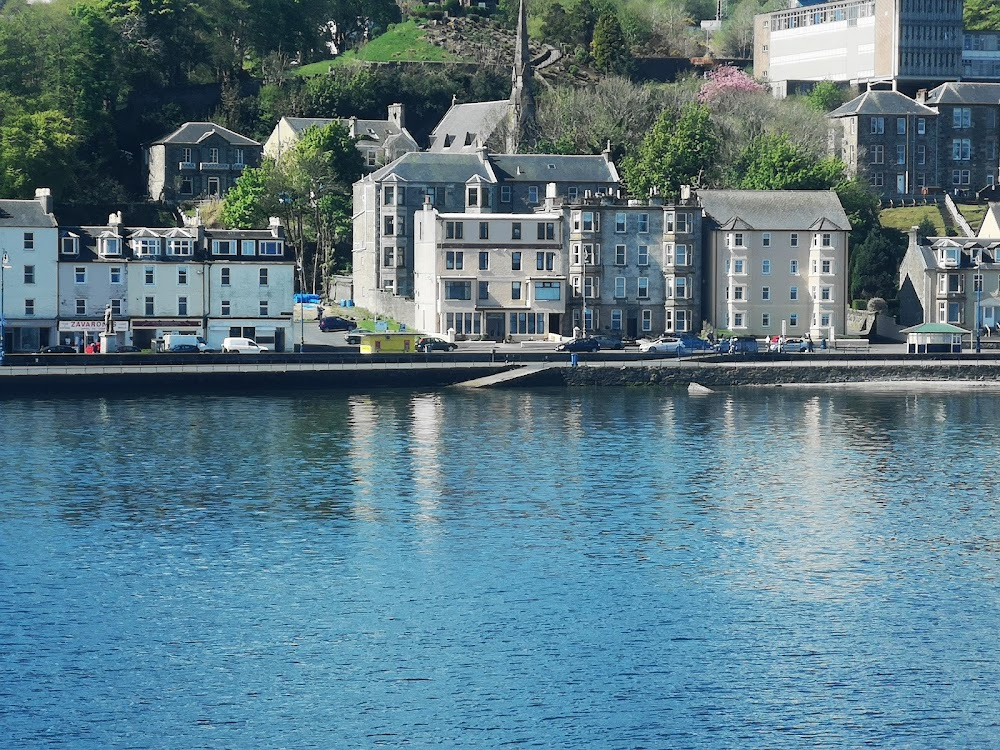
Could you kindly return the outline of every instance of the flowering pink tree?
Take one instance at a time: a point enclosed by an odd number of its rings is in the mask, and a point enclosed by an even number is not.
[[[706,81],[702,86],[698,95],[698,102],[703,103],[711,102],[726,94],[739,92],[756,93],[764,91],[764,87],[741,69],[731,65],[724,65],[709,71],[706,75]]]

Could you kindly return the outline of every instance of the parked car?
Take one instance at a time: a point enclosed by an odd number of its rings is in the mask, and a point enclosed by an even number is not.
[[[670,353],[683,354],[687,350],[682,340],[675,337],[661,337],[653,340],[644,339],[639,342],[639,352],[644,353],[655,354]]]
[[[557,351],[576,352],[595,352],[600,350],[600,344],[595,338],[591,337],[573,339],[559,344],[556,348]]]
[[[623,350],[625,345],[622,338],[612,335],[596,335],[592,337],[595,341],[597,341],[601,350]]]
[[[123,345],[117,347],[116,353],[138,353],[142,351],[139,347],[131,345]]]
[[[714,347],[712,343],[704,339],[691,335],[681,335],[681,340],[685,349],[689,351],[710,351],[714,349]]]
[[[167,350],[170,353],[200,353],[202,350],[195,344],[175,344]]]
[[[417,350],[422,352],[443,351],[453,351],[459,347],[456,343],[449,342],[439,337],[421,337],[417,343]]]
[[[67,345],[50,345],[52,346],[47,346],[40,349],[39,353],[48,354],[74,354],[78,352],[75,347]]]
[[[318,325],[320,330],[324,332],[345,331],[352,330],[355,326],[355,322],[351,320],[338,316],[328,316],[320,318]]]
[[[730,338],[720,340],[716,346],[716,350],[720,353],[725,354],[757,354],[759,350],[759,346],[757,340],[750,336],[735,336]]]
[[[781,347],[781,353],[800,353],[809,351],[809,343],[807,340],[799,338],[789,338],[784,341]]]
[[[266,347],[259,345],[253,340],[245,337],[226,337],[222,343],[222,351],[226,353],[252,354],[269,352]]]
[[[346,344],[355,346],[360,345],[362,336],[370,332],[365,330],[355,328],[348,331],[345,337]]]

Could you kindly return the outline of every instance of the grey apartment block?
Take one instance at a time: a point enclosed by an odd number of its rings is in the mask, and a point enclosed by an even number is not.
[[[1000,83],[948,82],[926,93],[918,93],[918,100],[938,110],[938,149],[939,183],[942,188],[955,195],[966,196],[996,184],[998,173],[998,141],[1000,137]]]

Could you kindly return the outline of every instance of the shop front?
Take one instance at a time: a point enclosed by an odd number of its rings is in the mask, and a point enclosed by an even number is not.
[[[105,322],[101,320],[64,320],[58,322],[58,343],[75,347],[78,352],[86,352],[91,347],[100,345],[100,334],[105,331]],[[117,320],[112,323],[118,346],[128,343],[129,326],[126,320]]]

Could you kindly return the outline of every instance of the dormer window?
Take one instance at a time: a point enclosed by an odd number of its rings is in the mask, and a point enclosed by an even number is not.
[[[189,256],[193,255],[193,241],[189,238],[170,238],[167,242],[167,254],[171,256]]]
[[[160,238],[145,238],[133,239],[133,249],[136,253],[138,257],[149,257],[158,255],[160,251]]]
[[[75,235],[66,235],[61,238],[60,243],[61,243],[60,250],[63,255],[78,255],[79,251],[79,237]]]
[[[212,240],[212,255],[236,255],[237,253],[235,240]]]
[[[939,262],[942,267],[952,268],[956,268],[959,266],[960,256],[960,248],[952,246],[939,248]]]
[[[103,257],[107,257],[109,256],[116,257],[121,255],[121,239],[116,237],[102,237],[99,241],[99,254]]]
[[[467,191],[467,205],[471,207],[480,205],[480,192],[478,187],[469,187]]]
[[[283,242],[274,240],[266,240],[260,242],[259,249],[259,254],[263,256],[280,256],[284,253],[283,246]]]

